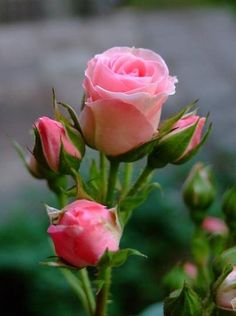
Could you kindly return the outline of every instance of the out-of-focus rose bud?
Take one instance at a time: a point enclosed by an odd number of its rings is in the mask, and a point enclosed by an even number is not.
[[[187,114],[177,121],[173,126],[170,132],[166,135],[161,138],[156,147],[152,153],[149,157],[149,165],[154,168],[161,168],[169,163],[174,164],[181,164],[189,160],[198,150],[202,144],[205,140],[208,133],[202,138],[202,132],[206,119],[206,118],[195,115]]]
[[[74,128],[70,126],[65,126],[60,122],[51,119],[47,117],[41,117],[36,121],[34,130],[36,138],[35,144],[33,152],[33,158],[30,159],[29,168],[36,177],[42,173],[43,173],[43,170],[49,170],[53,172],[64,173],[68,173],[69,169],[72,168],[77,169],[80,163],[84,150],[84,145],[81,139],[79,132]]]
[[[226,221],[227,224],[232,232],[235,232],[236,230],[236,186],[235,186],[231,188],[224,194],[223,205],[223,211],[225,215]],[[235,233],[234,234],[235,236]]]
[[[201,163],[197,163],[192,169],[189,175],[184,184],[183,189],[183,198],[185,203],[189,209],[191,216],[193,220],[196,224],[200,224],[203,220],[205,216],[206,211],[211,205],[214,201],[216,194],[215,187],[213,183],[212,175],[208,166],[205,166]]]
[[[222,219],[215,217],[208,216],[203,220],[202,225],[203,230],[204,230],[209,233],[213,234],[222,235],[226,235],[228,232],[228,228],[224,221]]]
[[[197,273],[197,268],[195,264],[194,266],[194,264],[190,262],[186,262],[183,266],[184,271],[187,276],[192,279],[196,279],[197,275],[198,271]]]
[[[51,212],[49,207],[48,212],[52,223],[48,230],[48,232],[54,243],[56,254],[68,263],[79,268],[96,265],[106,250],[112,251],[116,252],[119,248],[119,243],[121,236],[121,229],[117,217],[115,209],[107,209],[105,206],[95,202],[86,200],[78,200],[68,205],[61,211],[55,212],[56,211]]]
[[[233,269],[225,279],[220,285],[217,290],[216,297],[216,304],[219,309],[236,312],[236,267],[233,268]]]

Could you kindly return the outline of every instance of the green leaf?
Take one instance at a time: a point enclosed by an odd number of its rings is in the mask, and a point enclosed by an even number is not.
[[[184,284],[183,288],[179,290],[177,290],[171,293],[169,297],[165,300],[164,307],[164,315],[167,316],[203,316],[203,308],[202,303],[199,297],[195,291],[191,288],[188,285]]]
[[[133,210],[145,202],[148,196],[151,192],[152,191],[156,189],[161,190],[161,186],[160,184],[156,182],[157,183],[148,183],[143,186],[142,187],[134,196],[128,196],[123,199],[119,204],[119,218],[122,224],[122,226],[126,224],[129,219],[131,215]]]

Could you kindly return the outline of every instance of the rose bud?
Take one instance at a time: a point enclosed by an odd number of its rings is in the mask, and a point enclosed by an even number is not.
[[[97,55],[89,61],[85,73],[85,79],[83,85],[86,97],[83,109],[79,119],[83,134],[88,145],[102,152],[108,156],[117,156],[128,152],[151,140],[155,134],[159,124],[162,107],[169,95],[173,95],[175,92],[176,77],[170,76],[168,68],[164,60],[157,54],[152,51],[147,49],[123,47],[115,47]]]
[[[235,237],[236,225],[236,186],[235,186],[226,191],[226,192],[224,195],[223,202],[223,206],[222,204],[224,215],[225,213],[226,222],[231,231],[234,235]]]
[[[201,163],[197,163],[192,169],[189,175],[184,184],[183,189],[183,198],[185,203],[190,210],[191,215],[194,222],[198,224],[201,223],[205,216],[206,211],[211,205],[214,201],[216,194],[215,188],[213,182],[212,175],[208,166],[205,166]]]
[[[216,304],[218,308],[223,310],[230,311],[236,311],[236,267],[234,267],[232,271],[228,275],[225,279],[220,285],[217,289],[216,296]]]
[[[115,209],[107,209],[105,206],[95,202],[87,200],[78,200],[68,205],[61,211],[51,213],[49,207],[49,214],[52,223],[48,230],[48,232],[54,243],[56,254],[66,262],[76,267],[80,268],[88,266],[96,265],[105,252],[107,250],[116,252],[119,248],[119,243],[121,236],[121,230]]]
[[[51,119],[47,117],[41,117],[36,121],[34,130],[36,138],[35,146],[33,152],[34,157],[30,159],[29,169],[31,170],[33,175],[37,175],[44,174],[47,170],[55,173],[70,173],[70,168],[78,169],[84,150],[84,146],[83,142],[79,133],[76,129],[70,126],[65,126],[60,122]]]
[[[183,269],[186,275],[191,279],[196,279],[198,271],[197,270],[196,264],[195,266],[194,264],[190,262],[186,262],[183,266]]]
[[[205,218],[202,223],[202,229],[207,232],[213,234],[222,235],[226,235],[228,232],[228,228],[224,221],[222,219],[215,217],[214,217],[209,216]]]
[[[148,164],[153,168],[161,168],[165,166],[169,163],[174,164],[180,164],[184,163],[190,159],[197,151],[201,146],[205,140],[208,133],[202,138],[202,132],[206,119],[207,118],[196,116],[198,115],[187,114],[177,121],[172,127],[169,133],[161,138],[158,143],[154,150],[149,157]]]

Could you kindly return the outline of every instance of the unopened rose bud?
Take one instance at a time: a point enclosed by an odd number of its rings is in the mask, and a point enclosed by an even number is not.
[[[198,115],[186,115],[183,117],[174,124],[170,132],[161,139],[152,153],[149,157],[149,165],[154,168],[159,168],[164,167],[167,163],[176,164],[181,164],[189,160],[197,151],[199,149],[206,138],[205,135],[202,139],[202,131],[206,120],[203,116],[201,119]]]
[[[236,267],[233,268],[233,269],[225,279],[220,285],[217,290],[216,297],[216,304],[218,308],[223,310],[236,312]]]
[[[35,126],[35,131],[36,139],[35,146],[33,151],[33,155],[35,159],[31,158],[29,168],[32,169],[32,173],[38,172],[40,168],[43,170],[49,170],[52,172],[64,173],[68,173],[69,169],[73,168],[77,169],[80,163],[82,156],[84,143],[81,140],[81,136],[77,130],[70,126],[65,127],[63,124],[55,120],[53,120],[47,117],[41,117],[36,121]]]
[[[107,250],[116,252],[119,248],[119,243],[121,236],[121,229],[117,218],[115,209],[107,209],[105,206],[95,202],[86,200],[78,200],[64,207],[64,209],[57,212],[53,209],[49,208],[49,215],[52,223],[48,230],[48,232],[54,243],[56,254],[65,261],[70,264],[79,268],[96,265],[105,252]]]
[[[226,235],[228,232],[228,228],[224,221],[222,219],[215,217],[208,216],[203,220],[202,225],[203,230],[209,233],[219,235]]]
[[[205,212],[210,206],[213,202],[215,198],[216,193],[212,178],[212,175],[210,171],[208,166],[205,166],[201,163],[197,163],[193,168],[185,182],[183,189],[183,196],[185,204],[187,205],[191,212],[192,218],[200,223],[201,223],[205,216]]]
[[[236,186],[235,186],[226,191],[226,192],[224,196],[223,203],[223,211],[225,215],[226,221],[227,224],[232,232],[235,232],[236,230]]]
[[[197,268],[195,264],[194,266],[194,264],[190,262],[186,262],[183,266],[184,271],[187,276],[191,279],[196,279],[197,275],[198,271],[197,273]]]

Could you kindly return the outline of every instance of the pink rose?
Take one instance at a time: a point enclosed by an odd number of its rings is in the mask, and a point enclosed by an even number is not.
[[[203,220],[202,227],[206,232],[216,234],[224,235],[228,233],[228,228],[225,223],[224,221],[219,218],[215,217],[209,217],[211,216],[207,217]]]
[[[70,156],[78,159],[79,161],[81,158],[81,154],[79,150],[69,137],[67,132],[64,126],[60,122],[51,119],[47,117],[41,117],[36,121],[35,126],[40,139],[44,159],[45,159],[50,169],[56,172],[59,171],[60,164],[60,160],[61,148],[63,146],[64,151]],[[32,157],[30,164],[30,169],[35,170],[37,168],[35,159]],[[42,159],[38,158],[39,154],[38,152],[39,148],[37,148],[38,144],[36,142],[36,147],[34,151],[34,155],[37,161]],[[79,133],[73,128],[73,134],[77,135]],[[38,174],[38,170],[34,173]]]
[[[196,128],[188,145],[182,154],[177,160],[178,161],[180,160],[189,153],[196,148],[201,141],[202,135],[202,131],[205,124],[206,118],[204,117],[200,117],[196,115],[190,115],[182,118],[178,121],[176,123],[173,127],[173,134],[182,132],[186,129],[196,124],[197,122],[197,124]]]
[[[101,54],[99,54],[89,61],[85,74],[85,79],[83,84],[86,96],[86,100],[84,108],[80,116],[80,122],[83,133],[87,143],[92,147],[104,152],[106,155],[115,156],[125,153],[150,140],[157,130],[160,119],[162,106],[169,96],[175,94],[175,84],[177,81],[176,77],[171,77],[167,66],[164,60],[157,54],[150,50],[125,47],[114,47]]]
[[[231,311],[236,311],[236,266],[232,271],[220,285],[217,290],[216,297],[216,305],[221,309]]]
[[[105,206],[98,203],[86,200],[78,200],[64,207],[63,211],[65,211],[60,218],[57,224],[53,224],[49,227],[48,232],[53,241],[57,255],[72,265],[80,268],[92,265],[96,265],[106,250],[115,251],[119,250],[119,243],[121,236],[121,229],[117,219],[115,209],[107,209]]]

